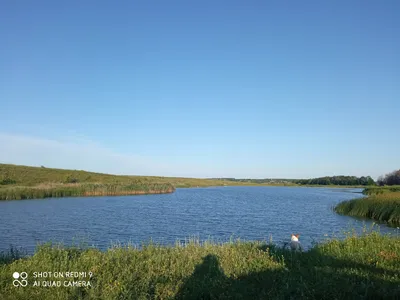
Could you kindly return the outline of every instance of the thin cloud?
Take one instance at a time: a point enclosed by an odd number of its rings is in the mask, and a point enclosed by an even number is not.
[[[87,170],[98,172],[131,175],[168,175],[168,170],[172,170],[173,166],[150,158],[136,155],[127,155],[117,153],[92,141],[80,138],[72,142],[70,138],[64,138],[57,140],[46,139],[37,137],[0,133],[0,158],[3,163],[10,163],[34,166],[39,166],[43,165],[48,167]]]
[[[362,157],[353,157],[351,166],[345,160],[335,164],[326,162],[323,157],[314,159],[306,158],[300,161],[297,157],[279,156],[269,160],[265,158],[256,164],[251,160],[236,164],[232,159],[216,160],[208,156],[197,161],[193,156],[193,161],[189,162],[180,161],[178,157],[150,157],[132,154],[122,154],[95,142],[81,135],[76,135],[72,133],[53,139],[24,135],[0,133],[0,163],[7,163],[34,166],[39,166],[43,165],[47,167],[83,170],[114,174],[131,175],[161,176],[207,178],[217,177],[254,178],[308,178],[338,175],[348,175],[363,176],[370,175],[375,178],[390,171],[394,168],[385,166],[380,162],[372,164]]]

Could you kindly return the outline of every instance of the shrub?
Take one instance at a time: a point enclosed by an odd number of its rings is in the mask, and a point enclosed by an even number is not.
[[[9,178],[4,178],[4,179],[0,181],[0,185],[5,185],[16,184],[17,182],[16,180]]]
[[[66,178],[65,183],[78,183],[79,181],[79,179],[70,175]]]

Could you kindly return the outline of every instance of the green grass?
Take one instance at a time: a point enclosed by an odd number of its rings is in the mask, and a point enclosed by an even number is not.
[[[130,184],[133,182],[136,184],[150,184],[154,183],[161,184],[172,184],[175,188],[182,187],[202,187],[232,185],[259,185],[254,183],[236,182],[224,180],[174,177],[146,176],[138,176],[116,175],[97,173],[78,170],[69,170],[15,165],[5,164],[0,164],[0,182],[4,181],[13,183],[5,185],[0,183],[0,187],[15,186],[34,186],[45,183],[85,183],[122,184]]]
[[[400,192],[400,186],[373,186],[375,187],[370,187],[366,188],[363,190],[363,194],[368,195],[373,195],[387,193],[396,192]]]
[[[335,187],[345,188],[346,187],[365,187],[363,186],[324,185],[298,185],[292,182],[286,181],[261,182],[260,180],[234,181],[230,180],[193,178],[171,177],[149,176],[138,176],[116,175],[90,172],[79,170],[70,170],[41,167],[35,167],[6,164],[0,164],[0,188],[10,186],[35,186],[39,184],[48,183],[94,183],[92,182],[107,184],[130,184],[133,182],[139,184],[162,183],[167,183],[172,185],[176,188],[202,187],[219,186],[258,186],[262,185],[273,186],[313,186],[330,188]]]
[[[0,189],[0,200],[10,200],[33,199],[55,197],[68,197],[91,196],[108,196],[129,195],[148,194],[171,193],[176,189],[170,184],[166,183],[158,184],[154,183],[148,184],[139,184],[135,183],[129,184],[107,184],[85,183],[81,184],[77,184],[55,184],[39,185],[35,187],[20,187],[22,186],[4,188]]]
[[[187,244],[176,244],[173,248],[149,244],[139,249],[132,247],[115,247],[103,252],[93,249],[44,245],[39,247],[34,255],[29,257],[6,259],[0,257],[0,299],[245,299],[396,299],[400,293],[400,238],[395,236],[385,236],[373,231],[358,237],[350,234],[344,241],[334,239],[326,243],[317,245],[307,252],[296,253],[259,242],[236,242],[221,244],[193,241]],[[90,281],[91,288],[79,287],[32,287],[34,280],[45,281],[60,280],[55,278],[34,278],[33,272],[62,272],[72,271],[85,272],[92,272],[93,277],[84,279]],[[29,286],[16,288],[12,284],[12,275],[15,271],[28,273]],[[60,279],[64,282],[72,279]]]
[[[114,175],[74,170],[53,169],[42,167],[32,167],[4,164],[0,164],[0,200],[26,199],[56,197],[96,196],[100,196],[144,194],[165,193],[173,192],[175,188],[194,187],[224,186],[233,185],[256,185],[258,184],[216,180],[190,178],[143,176],[132,176]]]
[[[55,197],[65,197],[103,195],[119,195],[146,194],[171,192],[176,188],[207,187],[216,186],[300,186],[291,182],[273,182],[259,183],[251,181],[238,181],[215,179],[185,178],[177,177],[141,176],[114,175],[90,172],[79,170],[71,170],[57,169],[42,167],[34,167],[5,164],[0,164],[0,200],[10,199],[25,199]],[[330,188],[344,188],[344,186],[324,185],[312,185],[314,186]]]
[[[382,193],[374,194],[366,198],[357,199],[346,201],[340,203],[335,207],[335,211],[341,214],[371,219],[376,220],[382,222],[388,223],[395,226],[400,224],[400,192],[386,192]]]

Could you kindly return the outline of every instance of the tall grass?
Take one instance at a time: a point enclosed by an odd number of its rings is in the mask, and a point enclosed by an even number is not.
[[[400,186],[373,186],[375,187],[370,187],[366,188],[363,190],[363,194],[368,195],[372,195],[388,193],[395,192],[400,192]]]
[[[394,225],[400,225],[400,192],[386,192],[384,193],[374,194],[366,198],[357,199],[346,201],[340,203],[335,207],[335,211],[341,214],[347,215],[367,218],[376,220],[381,222],[385,222]]]
[[[90,196],[102,196],[131,195],[146,194],[169,193],[173,192],[175,189],[171,184],[163,183],[159,184],[155,183],[145,184],[112,184],[90,183],[83,184],[50,184],[46,185],[44,184],[34,187],[9,187],[0,189],[0,200],[12,200],[31,199],[55,197],[67,197]]]
[[[165,247],[152,244],[145,245],[140,249],[133,247],[114,247],[105,252],[93,249],[44,245],[38,248],[34,256],[5,263],[0,270],[0,299],[245,299],[395,299],[400,293],[400,237],[385,236],[375,232],[359,236],[349,236],[344,241],[334,240],[315,246],[308,252],[296,253],[259,242],[244,242],[236,241],[224,244],[194,241],[186,244],[177,244],[173,247]],[[91,287],[32,287],[34,281],[55,281],[60,279],[54,277],[46,278],[34,278],[33,272],[47,272],[61,272],[75,271],[82,272],[92,272],[93,277],[80,278],[80,280],[90,281]],[[12,286],[12,273],[17,272],[27,272],[29,285],[23,289]],[[61,282],[73,280],[64,277]]]

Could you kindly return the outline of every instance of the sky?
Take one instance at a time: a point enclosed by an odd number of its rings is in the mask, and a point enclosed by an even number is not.
[[[338,175],[370,176],[374,178],[400,168],[400,1],[163,1],[38,1],[4,0],[0,5],[0,163],[5,163],[85,170],[117,174],[196,177],[275,178],[307,178]]]

